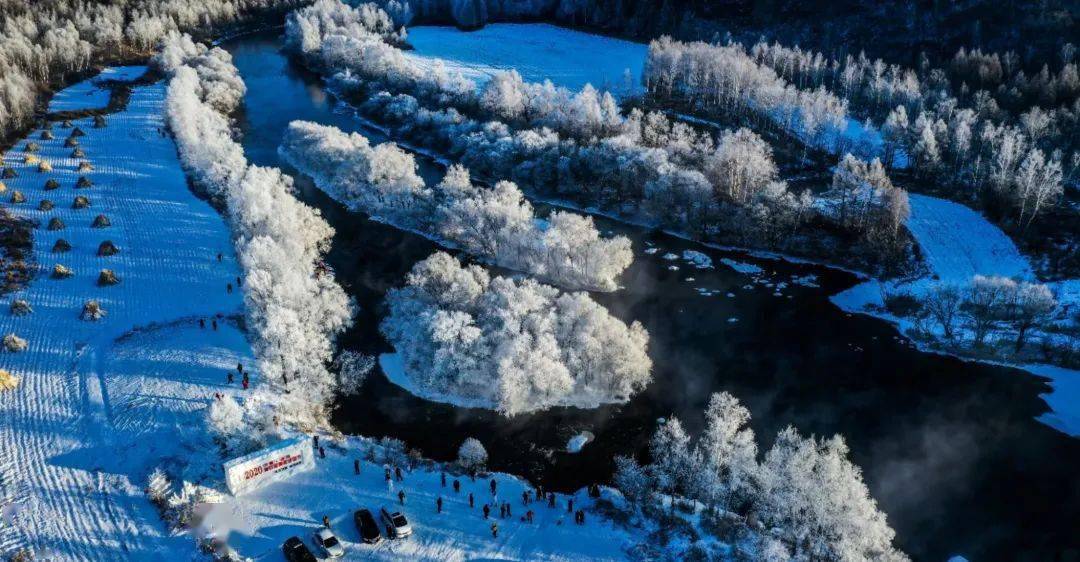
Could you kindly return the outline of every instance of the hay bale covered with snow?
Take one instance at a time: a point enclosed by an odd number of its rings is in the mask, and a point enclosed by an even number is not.
[[[13,179],[18,176],[17,172],[13,168],[5,167],[3,171],[0,175],[3,179]]]
[[[119,248],[110,240],[104,240],[99,246],[97,253],[98,256],[111,256],[115,255],[119,252]]]
[[[82,209],[86,208],[90,206],[90,202],[87,196],[81,195],[77,195],[74,199],[72,207],[75,209]]]
[[[86,155],[85,151],[81,148],[75,148],[70,155],[71,158],[82,158],[86,157]]]
[[[23,316],[31,314],[33,311],[27,300],[21,299],[16,299],[11,302],[10,311],[12,315],[19,316]]]
[[[81,128],[77,127],[75,127],[72,131],[69,136],[69,138],[76,137],[82,137],[86,135],[86,134]]]
[[[78,147],[79,143],[78,139],[74,137],[69,137],[65,140],[64,147],[71,148]]]
[[[103,228],[111,226],[111,221],[107,216],[103,214],[98,214],[95,218],[92,223],[92,228]]]
[[[0,369],[0,391],[14,390],[19,385],[19,378],[15,376],[7,370]]]
[[[26,201],[26,198],[20,191],[16,190],[12,193],[10,200],[11,204],[16,204],[21,203]]]
[[[80,318],[87,321],[96,321],[106,316],[106,312],[97,300],[89,300],[84,303]]]
[[[5,349],[10,352],[18,352],[25,351],[28,346],[28,342],[24,339],[19,337],[13,333],[6,334],[3,339],[3,344]]]
[[[66,227],[65,223],[58,217],[52,217],[49,221],[47,227],[48,231],[56,231],[65,229]]]
[[[55,137],[51,130],[46,129],[40,134],[40,138],[43,140],[53,140]]]
[[[85,176],[80,176],[76,183],[76,188],[87,188],[92,187],[93,183],[90,179]]]
[[[94,168],[90,162],[85,160],[80,162],[78,166],[77,171],[81,173],[93,171]]]
[[[52,201],[48,199],[42,199],[39,204],[38,210],[43,211],[49,211],[53,209],[54,205]]]
[[[69,268],[61,264],[56,264],[53,269],[51,276],[56,279],[63,279],[71,277],[73,275],[73,271]]]
[[[44,189],[47,190],[52,190],[60,188],[60,183],[54,178],[50,178],[45,182]]]
[[[24,152],[31,153],[35,153],[41,150],[41,146],[38,142],[31,141],[26,144],[24,148]]]
[[[54,244],[52,248],[52,252],[56,253],[60,253],[70,251],[72,248],[71,244],[64,239],[60,238]]]
[[[40,173],[47,173],[53,171],[53,166],[48,161],[42,160],[38,163],[37,170]]]
[[[113,270],[107,269],[102,269],[99,273],[97,284],[100,286],[110,286],[118,284],[120,280]]]

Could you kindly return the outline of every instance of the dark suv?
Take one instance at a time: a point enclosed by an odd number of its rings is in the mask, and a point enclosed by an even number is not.
[[[363,542],[370,544],[376,544],[380,542],[382,538],[379,527],[372,514],[368,509],[359,509],[354,514],[354,520],[356,527]]]
[[[283,553],[287,561],[292,562],[319,562],[315,556],[299,537],[293,536],[286,540],[282,546]]]

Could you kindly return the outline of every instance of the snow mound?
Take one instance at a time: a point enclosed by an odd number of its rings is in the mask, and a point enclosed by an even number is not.
[[[727,258],[723,258],[719,261],[725,265],[738,272],[750,275],[754,275],[762,273],[763,269],[757,265],[740,262]]]
[[[584,431],[570,438],[567,444],[567,452],[572,453],[578,453],[588,443],[594,440],[595,436],[590,432]]]
[[[703,253],[692,250],[685,250],[682,255],[683,259],[691,263],[699,269],[707,269],[713,267],[712,260],[710,257]]]

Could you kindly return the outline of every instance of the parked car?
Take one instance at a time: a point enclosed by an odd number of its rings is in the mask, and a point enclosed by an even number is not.
[[[320,528],[314,532],[313,540],[316,546],[327,556],[331,558],[338,558],[344,555],[344,549],[342,544],[330,529],[326,528]]]
[[[354,514],[354,521],[358,532],[363,542],[370,544],[377,544],[383,539],[378,524],[369,510],[365,509],[359,509]]]
[[[412,528],[404,514],[399,511],[392,511],[386,507],[382,507],[380,512],[383,523],[388,529],[388,535],[390,538],[399,539],[407,537],[412,534]]]
[[[283,543],[282,548],[285,557],[288,562],[318,562],[318,560],[310,550],[298,536],[292,536]]]

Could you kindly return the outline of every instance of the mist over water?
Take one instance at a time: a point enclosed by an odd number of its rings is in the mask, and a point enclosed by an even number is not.
[[[636,261],[621,279],[625,289],[593,297],[624,321],[640,320],[649,331],[655,382],[628,403],[587,410],[563,408],[507,419],[492,413],[424,401],[407,394],[375,372],[358,395],[342,399],[334,421],[342,430],[372,436],[394,436],[435,459],[451,460],[464,437],[475,436],[485,443],[495,467],[565,491],[609,478],[615,454],[641,454],[660,417],[678,416],[693,435],[702,429],[702,412],[711,392],[729,391],[748,407],[761,450],[768,449],[777,431],[788,425],[817,436],[844,434],[872,492],[898,533],[898,545],[917,560],[943,560],[956,553],[974,560],[1054,560],[1057,554],[1080,549],[1075,527],[1080,518],[1080,442],[1033,420],[1048,408],[1037,395],[1050,389],[1041,379],[1016,370],[962,362],[954,358],[918,352],[881,321],[843,313],[827,297],[855,283],[854,276],[827,268],[756,259],[736,253],[714,251],[657,233],[598,219],[598,228],[622,233],[633,239]],[[226,43],[248,87],[242,125],[246,153],[253,163],[290,169],[278,159],[276,149],[290,120],[305,119],[365,134],[376,144],[387,139],[367,129],[323,89],[318,78],[291,64],[279,51],[281,43],[273,32],[242,37]],[[372,354],[391,351],[377,331],[385,290],[400,285],[411,266],[437,249],[430,241],[349,212],[299,177],[300,199],[319,209],[337,231],[328,259],[342,283],[361,306],[354,328],[340,340],[341,346]],[[663,259],[668,251],[680,255],[687,248],[710,255],[716,269],[697,269],[685,261]],[[759,266],[765,271],[755,279],[720,264],[722,256]],[[585,430],[596,437],[577,454],[565,453],[567,440]],[[438,166],[420,159],[421,172],[429,182],[442,176]],[[813,275],[816,287],[792,284],[794,278]],[[776,282],[788,283],[777,297]]]

